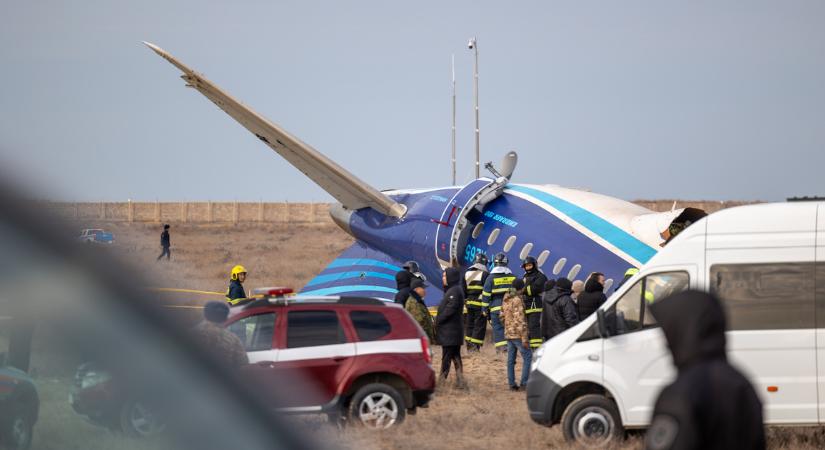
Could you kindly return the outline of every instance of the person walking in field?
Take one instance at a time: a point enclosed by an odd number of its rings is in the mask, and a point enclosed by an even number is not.
[[[501,319],[504,327],[504,335],[507,342],[507,374],[510,390],[517,391],[525,388],[529,377],[529,372],[532,359],[532,352],[530,348],[528,325],[524,307],[523,296],[525,285],[524,281],[517,278],[503,298]],[[521,354],[522,366],[520,385],[515,383],[515,365],[517,352]]]
[[[161,233],[160,242],[162,249],[162,253],[157,257],[156,261],[160,260],[165,256],[167,257],[167,261],[170,260],[171,255],[170,248],[170,232],[169,234],[170,224],[165,224],[163,228],[163,232]]]
[[[436,321],[436,337],[438,344],[442,346],[442,360],[440,378],[442,382],[446,381],[449,374],[451,364],[455,366],[456,380],[456,388],[466,388],[463,372],[463,364],[461,358],[461,349],[464,339],[463,311],[464,307],[464,290],[461,273],[457,268],[449,267],[443,272],[442,280],[445,291],[437,312]]]
[[[414,278],[411,283],[410,287],[409,296],[404,305],[406,310],[421,327],[424,331],[431,343],[435,343],[435,336],[433,320],[424,301],[426,294],[426,284],[422,279]]]

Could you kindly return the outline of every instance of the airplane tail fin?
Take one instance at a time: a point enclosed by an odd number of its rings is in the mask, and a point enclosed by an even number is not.
[[[292,135],[278,125],[271,122],[224,91],[207,79],[182,63],[170,54],[153,44],[144,42],[152,50],[183,72],[182,78],[186,81],[188,87],[192,87],[205,96],[271,148],[331,195],[348,209],[353,210],[369,207],[388,216],[403,217],[407,207],[398,203],[363,181],[321,153]]]

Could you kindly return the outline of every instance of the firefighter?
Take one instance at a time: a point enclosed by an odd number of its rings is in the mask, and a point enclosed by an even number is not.
[[[497,353],[503,353],[506,349],[507,342],[504,336],[504,328],[500,319],[501,309],[504,294],[508,292],[516,278],[508,267],[509,260],[505,253],[497,253],[494,258],[494,267],[485,281],[484,288],[482,292],[482,301],[487,302],[488,306],[483,309],[489,314],[493,332],[493,339],[495,348]]]
[[[226,296],[227,301],[230,305],[235,306],[243,302],[247,299],[246,293],[242,284],[245,280],[247,276],[247,271],[242,265],[237,265],[232,268],[230,275],[230,281]]]
[[[521,266],[525,272],[522,278],[525,286],[522,298],[524,301],[525,313],[528,327],[530,348],[536,350],[543,342],[541,330],[542,295],[547,278],[543,272],[538,269],[536,259],[528,255],[523,261]]]
[[[482,253],[477,253],[474,259],[474,264],[465,272],[466,295],[465,293],[467,314],[465,322],[465,339],[468,352],[480,351],[482,345],[485,337],[487,324],[483,309],[489,305],[482,299],[482,293],[484,286],[489,274],[487,266],[488,262],[487,256]]]

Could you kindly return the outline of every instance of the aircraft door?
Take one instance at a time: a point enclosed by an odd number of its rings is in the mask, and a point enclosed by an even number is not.
[[[459,247],[460,242],[466,243],[466,239],[461,239],[462,235],[471,231],[468,225],[467,216],[474,207],[485,203],[499,195],[500,191],[507,182],[504,178],[493,180],[485,178],[481,178],[471,182],[458,191],[448,203],[443,211],[439,220],[435,221],[438,225],[435,242],[435,253],[439,263],[444,267],[451,266],[454,262],[458,262],[464,249]]]

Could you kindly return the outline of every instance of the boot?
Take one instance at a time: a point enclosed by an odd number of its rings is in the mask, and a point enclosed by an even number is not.
[[[456,389],[467,390],[468,388],[468,384],[467,386],[466,380],[463,374],[463,368],[457,368],[456,371],[456,383],[455,385]]]

